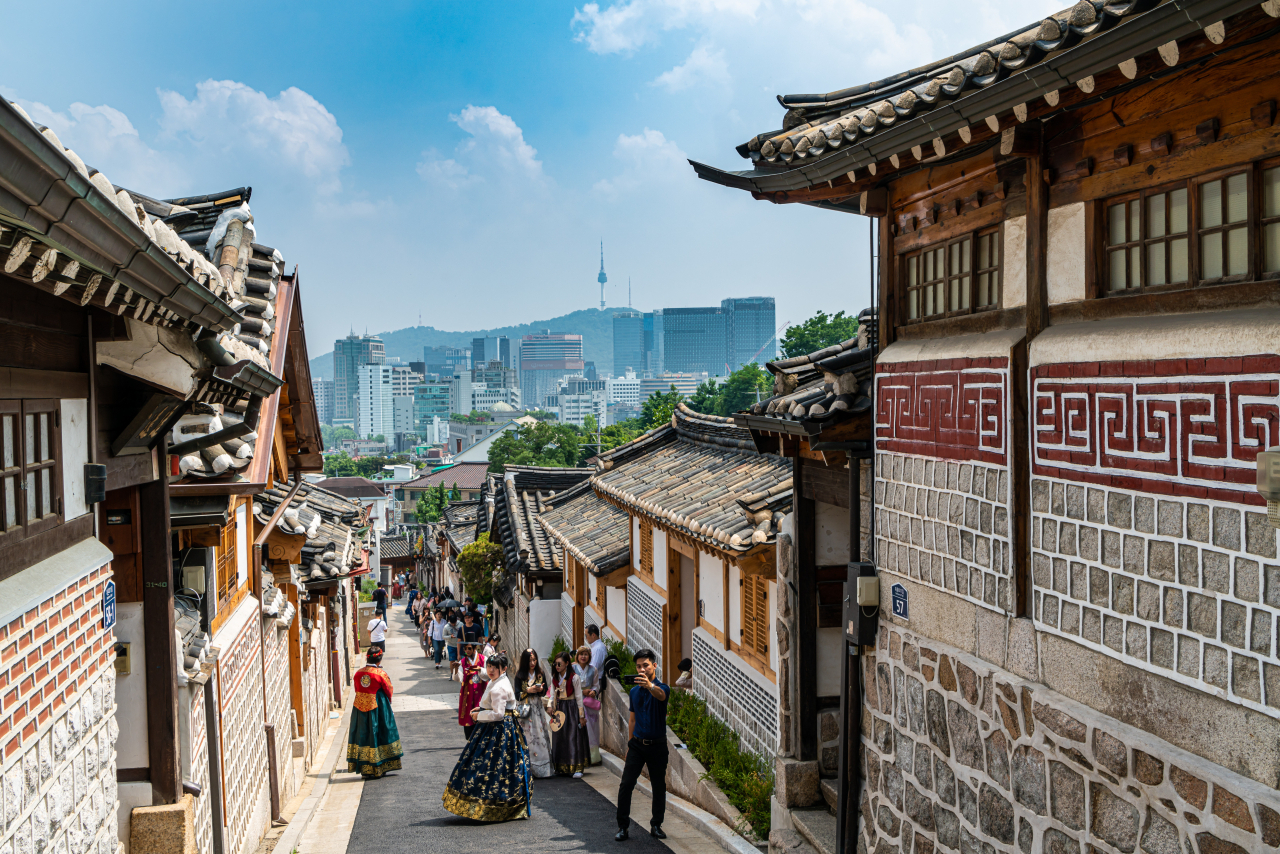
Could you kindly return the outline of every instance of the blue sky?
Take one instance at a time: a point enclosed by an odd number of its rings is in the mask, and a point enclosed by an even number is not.
[[[474,329],[535,320],[598,304],[598,241],[605,240],[609,306],[626,305],[626,277],[631,276],[636,308],[712,304],[728,296],[775,295],[779,321],[799,322],[818,310],[856,312],[868,304],[865,219],[797,206],[775,206],[696,179],[685,158],[745,169],[733,146],[781,122],[777,93],[831,91],[919,65],[1031,23],[1063,2],[995,0],[980,7],[933,0],[606,0],[598,3],[258,3],[232,14],[226,9],[167,3],[27,3],[5,11],[6,30],[30,36],[8,40],[0,59],[0,94],[17,101],[113,182],[160,198],[251,185],[258,236],[301,267],[310,350],[318,355],[351,326],[376,332],[422,323],[445,329]]]

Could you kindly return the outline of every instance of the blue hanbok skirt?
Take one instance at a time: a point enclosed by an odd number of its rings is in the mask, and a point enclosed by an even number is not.
[[[443,795],[444,809],[461,817],[488,822],[496,822],[531,816],[531,802],[532,786],[526,741],[517,716],[509,710],[501,721],[477,723],[452,773]]]

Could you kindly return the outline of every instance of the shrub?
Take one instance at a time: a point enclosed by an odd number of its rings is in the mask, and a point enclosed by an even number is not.
[[[570,651],[569,645],[562,635],[557,635],[554,640],[551,652],[551,659],[553,659],[561,653]]]
[[[771,825],[771,798],[774,787],[773,771],[768,762],[754,753],[741,747],[737,733],[710,713],[705,702],[690,692],[674,692],[668,705],[668,725],[682,739],[696,759],[708,769],[705,776],[717,785],[732,805],[740,811],[748,832],[757,839],[767,839]]]
[[[605,644],[609,655],[615,656],[618,660],[620,669],[620,675],[634,675],[638,672],[635,665],[634,658],[631,651],[624,642],[615,640],[605,639]]]

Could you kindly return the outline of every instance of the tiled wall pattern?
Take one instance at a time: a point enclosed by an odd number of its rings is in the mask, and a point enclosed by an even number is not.
[[[310,640],[300,651],[306,665],[303,675],[304,712],[307,717],[306,723],[309,754],[313,759],[317,758],[320,742],[327,727],[332,691],[330,680],[329,647],[329,632],[326,618],[318,621],[318,626],[314,634],[314,646]],[[287,669],[283,675],[288,679]]]
[[[228,854],[243,854],[257,845],[259,828],[253,827],[255,810],[268,779],[262,709],[262,671],[259,661],[258,602],[250,596],[241,607],[251,607],[254,612],[220,653],[217,666],[223,753],[222,762],[226,811]]]
[[[115,677],[110,631],[103,628],[100,602],[111,571],[109,564],[79,579],[0,629],[0,852],[48,851],[69,854],[113,854],[118,846],[116,762]]]
[[[1044,478],[1032,478],[1032,548],[1036,627],[1071,639],[1116,658],[1280,717],[1280,562],[1277,558],[1277,530],[1268,525],[1265,513],[1241,504],[1153,495]]]
[[[561,636],[567,644],[571,645],[574,636],[573,631],[573,601],[567,594],[562,595],[560,612],[561,616]]]
[[[287,803],[296,791],[297,786],[291,771],[293,728],[290,690],[288,630],[278,625],[274,616],[263,615],[264,663],[267,676],[267,700],[270,719],[275,725],[276,754],[280,773],[281,803]]]
[[[880,452],[875,457],[876,533],[879,568],[941,588],[992,609],[1007,611],[1012,607],[1010,512],[1011,493],[1007,467]]]
[[[693,632],[694,692],[705,701],[713,715],[730,726],[739,735],[743,746],[764,757],[771,757],[776,753],[778,742],[778,704],[776,687],[766,688],[743,669],[749,666],[700,631]]]
[[[1089,854],[1242,854],[1280,847],[1280,808],[1274,791],[1077,704],[950,648],[882,627],[875,655],[864,655],[864,780],[858,852],[905,854],[939,851]]]
[[[662,615],[663,603],[650,588],[634,576],[630,576],[627,583],[627,645],[632,651],[644,648],[652,649],[661,659],[662,641]],[[668,674],[662,673],[661,661],[658,661],[659,678],[666,678]]]

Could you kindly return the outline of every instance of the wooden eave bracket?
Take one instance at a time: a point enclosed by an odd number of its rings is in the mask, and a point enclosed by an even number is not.
[[[776,579],[777,575],[776,558],[776,546],[772,543],[768,543],[732,559],[732,563],[736,565],[744,576],[750,576]]]

